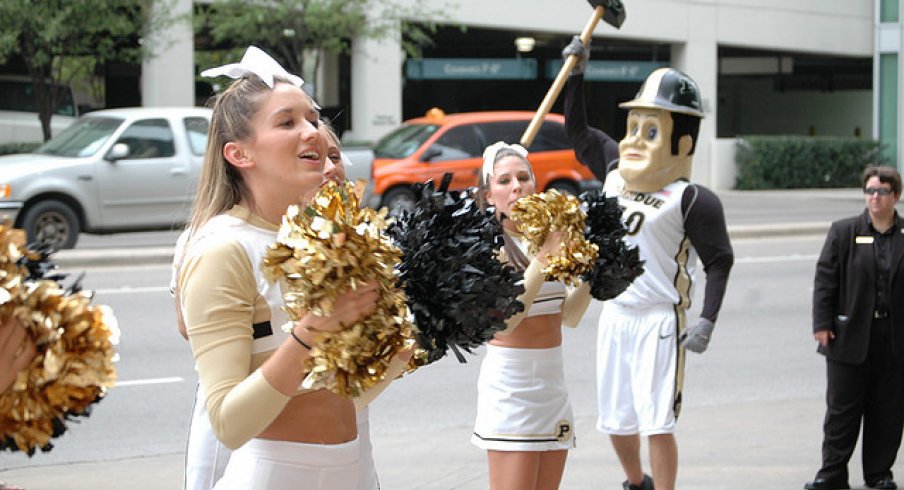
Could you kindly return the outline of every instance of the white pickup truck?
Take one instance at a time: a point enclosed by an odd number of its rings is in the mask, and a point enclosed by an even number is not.
[[[368,147],[349,146],[342,148],[342,152],[349,158],[352,163],[346,170],[346,176],[348,180],[353,181],[360,179],[370,182],[372,177],[372,166],[374,157],[374,153],[372,149]]]
[[[202,166],[211,111],[202,107],[158,108],[142,107],[91,112],[38,148],[33,153],[0,157],[0,215],[5,215],[26,232],[30,241],[48,241],[57,248],[73,248],[81,231],[94,232],[164,229],[180,226],[188,217]]]

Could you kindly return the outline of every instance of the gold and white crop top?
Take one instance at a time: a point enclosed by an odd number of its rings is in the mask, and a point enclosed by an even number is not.
[[[179,238],[174,259],[174,285],[178,282],[178,298],[205,398],[205,403],[213,431],[225,446],[235,449],[265,429],[283,410],[291,397],[282,394],[265,379],[259,368],[289,335],[282,327],[290,320],[282,308],[284,302],[279,282],[269,282],[261,269],[263,257],[269,245],[275,243],[278,227],[251,213],[245,208],[236,205],[226,213],[213,218],[200,228],[187,244],[187,232]],[[404,370],[407,363],[395,357],[388,366],[385,379],[354,400],[359,410],[375,397]],[[293,397],[310,391],[298,388]]]
[[[591,299],[589,285],[582,282],[577,288],[569,288],[563,283],[556,281],[547,281],[541,265],[536,258],[532,258],[524,273],[524,284],[525,292],[517,298],[524,304],[525,310],[507,319],[507,329],[499,333],[505,335],[510,334],[525,318],[543,315],[562,314],[562,324],[569,327],[577,327]],[[517,237],[512,237],[513,241],[528,258],[527,244]]]
[[[190,241],[177,248],[175,261],[181,264],[176,272],[179,289],[178,297],[203,391],[206,395],[205,403],[214,433],[227,447],[236,448],[262,431],[278,416],[290,398],[277,390],[262,375],[259,367],[288,335],[281,326],[290,320],[281,309],[283,302],[279,283],[269,283],[261,270],[262,258],[268,246],[275,242],[278,227],[252,214],[245,208],[236,206],[226,213],[214,217],[195,232]]]

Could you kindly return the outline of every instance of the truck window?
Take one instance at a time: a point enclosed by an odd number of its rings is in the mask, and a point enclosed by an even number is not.
[[[204,154],[206,147],[208,137],[209,121],[203,117],[185,117],[184,124],[186,130],[186,134],[192,154],[200,156]]]
[[[173,140],[173,134],[167,119],[148,119],[136,121],[123,132],[117,142],[126,144],[130,148],[128,159],[154,158],[171,157],[175,155],[175,150]]]

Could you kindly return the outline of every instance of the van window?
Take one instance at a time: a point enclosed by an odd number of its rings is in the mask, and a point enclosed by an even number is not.
[[[521,121],[512,121],[485,123],[479,124],[478,131],[482,134],[486,147],[500,140],[509,144],[519,143],[529,124],[527,120]],[[570,148],[563,124],[552,121],[544,121],[528,150],[529,152],[563,150]]]
[[[37,109],[36,104],[33,85],[30,81],[8,80],[0,80],[0,110],[8,111],[31,112],[37,113]],[[57,103],[53,114],[59,115],[75,117],[77,112],[71,91],[67,87],[60,85],[53,86],[57,92]]]
[[[441,161],[465,159],[478,157],[482,155],[483,150],[482,146],[474,129],[473,125],[463,125],[451,128],[439,137],[435,143],[430,146],[430,150],[439,150],[439,154],[430,158],[430,161]]]
[[[375,145],[373,149],[376,158],[384,158],[399,159],[408,157],[413,153],[429,138],[439,129],[439,125],[431,124],[406,124],[388,134],[380,139]]]
[[[117,142],[128,144],[129,152],[127,158],[131,159],[152,158],[171,157],[175,155],[175,150],[173,140],[173,134],[167,119],[149,119],[136,121],[123,132]]]
[[[499,141],[502,141],[508,144],[514,144],[519,142],[529,123],[526,119],[521,121],[509,121],[482,123],[478,124],[478,131],[483,136],[484,146],[489,146]]]
[[[531,146],[528,151],[553,151],[570,149],[571,148],[563,125],[557,122],[548,121],[544,121],[541,126]]]

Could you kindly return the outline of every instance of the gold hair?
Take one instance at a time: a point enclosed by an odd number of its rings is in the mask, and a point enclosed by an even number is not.
[[[226,160],[222,151],[227,142],[245,140],[253,136],[253,130],[250,121],[260,108],[262,95],[271,90],[257,75],[236,80],[222,93],[217,96],[214,103],[204,160],[197,193],[188,226],[192,233],[197,230],[213,217],[226,211],[243,199],[249,204],[250,209],[254,209],[254,198],[237,169]],[[278,77],[274,81],[278,83],[290,83]]]
[[[323,138],[329,143],[333,143],[337,147],[341,148],[341,142],[330,122],[324,119],[321,119],[319,129],[326,138]]]

